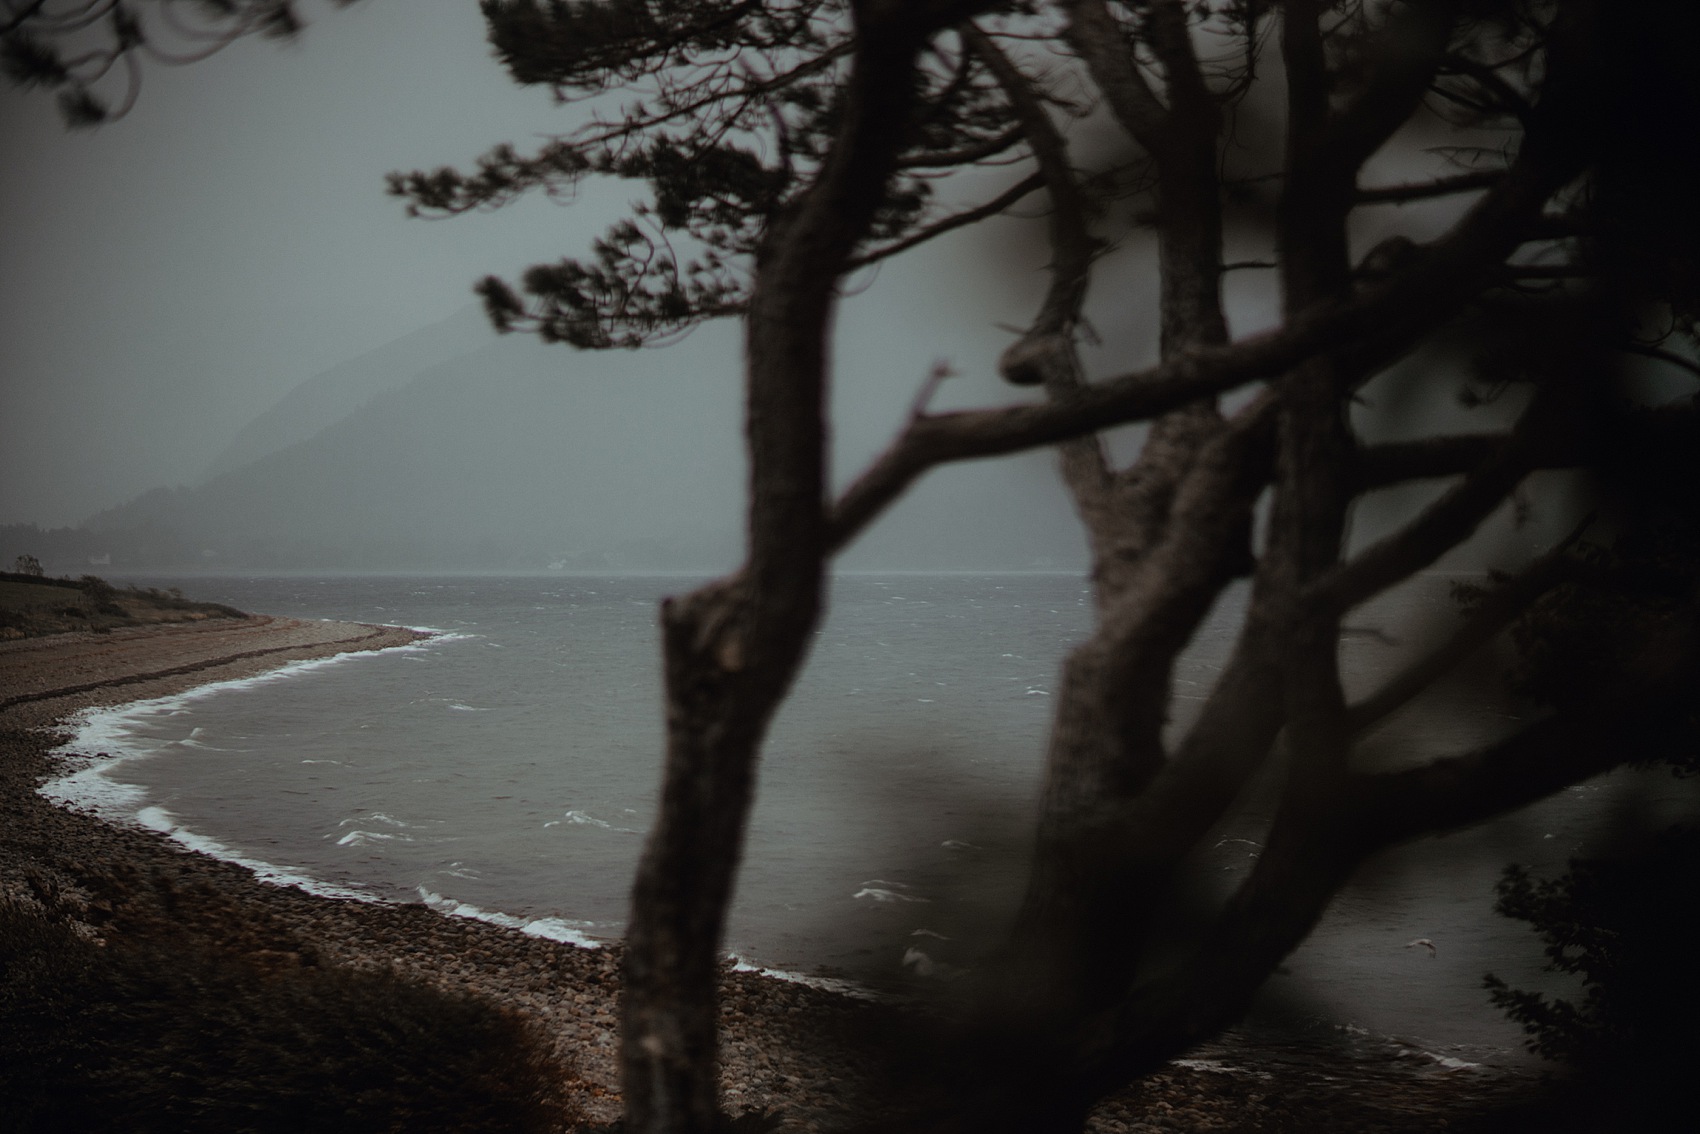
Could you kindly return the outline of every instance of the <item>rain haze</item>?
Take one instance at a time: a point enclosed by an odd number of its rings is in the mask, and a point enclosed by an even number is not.
[[[568,207],[541,198],[447,221],[412,220],[383,187],[387,171],[463,165],[500,140],[526,147],[568,127],[581,110],[555,107],[545,91],[518,88],[492,59],[476,7],[371,1],[343,10],[310,7],[307,33],[291,44],[249,38],[194,66],[148,68],[142,96],[126,118],[93,131],[67,131],[50,97],[9,87],[0,92],[7,161],[0,172],[6,295],[0,311],[4,361],[0,449],[0,522],[27,544],[31,529],[78,528],[83,537],[0,549],[39,554],[50,570],[74,572],[84,558],[123,568],[638,568],[722,569],[733,564],[740,521],[739,337],[735,324],[713,324],[666,348],[599,356],[494,334],[474,309],[473,281],[583,252],[642,190],[632,183],[589,183]],[[1043,249],[1034,226],[1015,219],[863,275],[839,320],[835,465],[842,482],[886,443],[930,367],[944,360],[958,373],[937,398],[940,405],[1009,401],[992,363],[1042,285]],[[846,559],[849,567],[1034,569],[1082,566],[1084,546],[1046,454],[937,472]],[[170,547],[120,537],[140,528],[173,533]],[[323,495],[333,472],[344,490]]]
[[[67,75],[26,24],[58,10],[6,4],[0,126],[0,652],[0,946],[16,913],[100,944],[207,939],[270,976],[359,962],[503,1001],[535,974],[544,1025],[581,1064],[597,1122],[627,1106],[624,1129],[718,1129],[717,1116],[663,1127],[634,1120],[660,1082],[678,1099],[792,1103],[869,1071],[791,1039],[849,1034],[801,1009],[843,991],[965,1007],[961,1035],[917,1031],[874,1062],[967,1095],[959,1128],[1066,1130],[1138,1068],[1208,1072],[1225,1107],[1313,1103],[1302,1072],[1354,1107],[1360,1078],[1465,1095],[1527,1073],[1521,988],[1575,996],[1574,974],[1548,972],[1519,889],[1696,816],[1692,689],[1697,671],[1695,326],[1641,342],[1638,226],[1631,163],[1588,98],[1657,43],[1644,26],[1573,74],[1556,62],[1581,33],[1520,3],[877,5],[705,5],[296,0],[306,28],[285,43],[250,33],[183,67],[144,59],[135,101],[97,129],[69,129],[51,92],[19,85]],[[1656,310],[1700,312],[1698,226]],[[280,18],[271,0],[202,7],[213,21]],[[128,35],[129,0],[103,10],[119,52],[159,43]],[[815,989],[794,1003],[747,994],[761,974]],[[546,83],[613,99],[563,104]],[[625,334],[643,349],[573,349]],[[30,1018],[101,1021],[75,1007]]]

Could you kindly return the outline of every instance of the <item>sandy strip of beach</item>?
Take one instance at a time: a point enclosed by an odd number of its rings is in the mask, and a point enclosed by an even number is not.
[[[28,905],[51,891],[60,916],[80,917],[108,932],[126,922],[125,912],[168,895],[171,918],[207,927],[208,938],[266,964],[292,964],[309,952],[316,962],[388,970],[440,987],[489,997],[538,1021],[577,1068],[585,1109],[599,1123],[617,1118],[620,1101],[615,1057],[619,946],[587,949],[425,907],[327,898],[260,881],[244,868],[187,850],[159,832],[114,825],[49,804],[36,790],[56,766],[51,750],[68,739],[60,724],[78,709],[170,695],[203,684],[252,676],[297,660],[414,644],[421,635],[406,628],[254,617],[0,642],[0,893]],[[1090,1128],[1105,1132],[1176,1130],[1430,1130],[1461,1121],[1508,1085],[1388,1060],[1368,1060],[1349,1070],[1304,1058],[1256,1063],[1213,1057],[1179,1063],[1098,1109]],[[786,1131],[826,1130],[877,1115],[888,1094],[863,1041],[901,1010],[727,966],[722,977],[723,1090],[733,1115],[746,1106],[782,1109]]]
[[[108,923],[112,903],[156,901],[155,886],[127,885],[128,878],[168,879],[178,905],[200,903],[208,926],[224,926],[228,946],[279,964],[309,949],[320,962],[389,969],[440,987],[487,996],[544,1022],[559,1051],[577,1066],[588,1113],[600,1122],[617,1118],[620,1104],[615,1056],[619,948],[585,949],[472,919],[438,913],[425,906],[339,900],[259,881],[246,869],[188,850],[158,832],[111,824],[51,805],[36,790],[59,761],[48,753],[69,738],[61,723],[78,710],[166,696],[209,683],[250,677],[296,661],[416,644],[425,635],[403,628],[258,616],[0,642],[0,891],[28,903],[44,884],[72,907],[89,906],[92,921]],[[845,1072],[854,1057],[834,1039],[842,1022],[862,1009],[861,1002],[803,985],[726,971],[725,1079],[729,1105],[784,1106],[792,1129],[813,1130],[860,1104]]]

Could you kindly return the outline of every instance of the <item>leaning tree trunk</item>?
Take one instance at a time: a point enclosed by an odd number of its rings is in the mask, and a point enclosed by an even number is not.
[[[860,25],[839,134],[819,178],[772,224],[761,249],[746,324],[746,438],[750,461],[748,559],[738,574],[663,605],[667,748],[659,811],[634,883],[626,948],[621,1055],[626,1121],[629,1134],[705,1134],[718,1126],[717,976],[720,943],[753,796],[755,766],[766,729],[802,662],[821,611],[827,542],[825,407],[830,328],[839,277],[873,221],[904,134],[891,125],[906,121],[913,98],[912,62],[928,30],[899,8],[884,10],[884,26],[870,26],[867,12],[858,12]]]

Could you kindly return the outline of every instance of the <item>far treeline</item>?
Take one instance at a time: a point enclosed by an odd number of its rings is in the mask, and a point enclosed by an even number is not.
[[[587,178],[633,181],[649,195],[586,251],[476,286],[496,327],[591,351],[665,342],[710,319],[742,322],[748,493],[742,565],[660,609],[667,745],[658,808],[635,881],[626,940],[621,1054],[627,1134],[707,1134],[722,1127],[718,1044],[720,947],[766,735],[821,626],[831,564],[918,479],[939,466],[1051,446],[1091,548],[1095,622],[1057,682],[1027,892],[1002,949],[959,986],[952,1025],[913,1050],[881,1130],[1074,1134],[1097,1101],[1233,1023],[1362,864],[1389,847],[1494,819],[1626,763],[1692,765],[1700,744],[1700,437],[1693,394],[1700,338],[1699,6],[1688,0],[678,0],[483,0],[490,45],[514,81],[593,108],[530,149],[500,143],[468,166],[394,173],[388,190],[420,217],[487,212],[535,192],[566,202]],[[945,412],[932,404],[949,364],[925,373],[887,448],[846,485],[831,479],[829,372],[838,299],[882,264],[938,239],[1007,241],[1011,214],[1045,245],[1027,271],[1042,282],[1002,356],[1000,404]],[[1338,643],[1353,610],[1465,550],[1498,568],[1438,639],[1374,689],[1349,695]],[[1378,761],[1377,729],[1498,643],[1513,645],[1519,730],[1402,767]],[[27,14],[7,26],[8,67],[23,82],[56,87],[73,126],[107,121],[133,98],[144,31],[134,2],[104,53]],[[1226,899],[1189,909],[1188,864],[1256,781],[1276,790],[1257,865]],[[1171,735],[1174,664],[1222,593],[1239,584],[1251,595],[1234,650],[1190,729]],[[286,0],[233,0],[196,9],[224,32],[294,28]],[[1568,537],[1495,541],[1499,520],[1532,514]],[[1642,1110],[1620,1128],[1654,1129],[1655,1097],[1620,1081],[1609,1097]],[[1264,330],[1225,297],[1243,286],[1266,313]],[[1109,444],[1107,430],[1144,426],[1137,453]],[[1551,920],[1512,883],[1511,909]],[[1375,514],[1379,534],[1354,541],[1353,522]]]

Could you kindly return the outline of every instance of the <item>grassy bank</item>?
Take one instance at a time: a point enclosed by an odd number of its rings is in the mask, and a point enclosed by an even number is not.
[[[106,632],[116,628],[246,617],[245,613],[223,604],[197,602],[186,599],[174,589],[118,587],[90,574],[76,580],[0,572],[0,641],[78,631]]]

